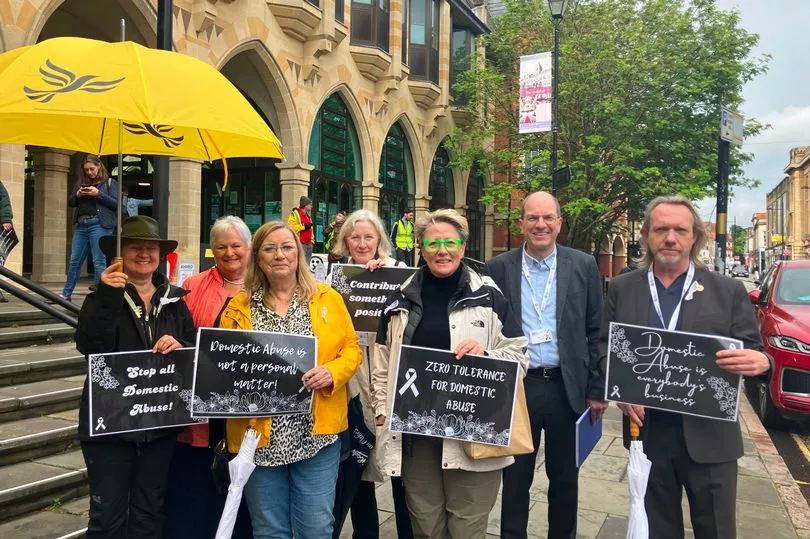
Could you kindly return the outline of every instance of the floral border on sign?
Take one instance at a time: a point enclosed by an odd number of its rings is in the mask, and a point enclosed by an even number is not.
[[[631,350],[631,342],[627,337],[624,328],[616,327],[615,326],[611,329],[610,340],[611,352],[623,362],[625,363],[634,364],[638,362],[638,359]]]
[[[308,400],[299,400],[295,395],[282,395],[274,391],[269,394],[258,392],[241,393],[237,390],[223,394],[211,392],[209,398],[204,400],[198,396],[192,396],[190,391],[184,390],[180,392],[181,398],[192,406],[195,413],[225,413],[240,414],[245,413],[268,414],[276,413],[280,414],[305,412],[309,410],[310,404]],[[193,403],[189,402],[193,399]]]
[[[332,288],[342,294],[348,294],[352,292],[351,286],[349,285],[349,281],[343,270],[343,266],[334,266],[332,270],[332,280],[331,284]]]
[[[720,410],[724,412],[729,418],[733,418],[735,414],[735,407],[737,403],[737,397],[738,389],[734,387],[725,379],[718,377],[709,377],[706,381],[714,391],[713,397],[718,401]]]
[[[434,409],[429,412],[418,413],[409,411],[406,419],[401,419],[396,413],[392,414],[391,423],[391,430],[409,433],[456,438],[460,441],[477,442],[506,446],[509,444],[510,428],[499,432],[494,427],[494,422],[483,422],[469,414],[465,419],[462,415],[450,414],[444,414],[438,415]]]
[[[93,357],[90,376],[91,382],[97,384],[104,389],[110,390],[117,388],[120,384],[118,380],[111,374],[111,367],[107,366],[105,356],[102,355]]]

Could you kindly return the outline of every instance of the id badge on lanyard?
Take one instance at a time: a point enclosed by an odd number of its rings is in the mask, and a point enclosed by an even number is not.
[[[538,306],[536,298],[536,293],[532,282],[525,259],[522,260],[522,266],[523,274],[530,288],[532,303],[542,326],[543,313],[548,303],[554,282],[556,278],[557,261],[556,257],[550,269],[550,270],[540,305]],[[541,344],[551,342],[552,338],[552,333],[550,329],[544,328],[540,328],[531,331],[529,335],[529,344]]]
[[[680,311],[684,298],[688,292],[694,277],[695,269],[694,263],[690,262],[689,268],[687,274],[679,301],[673,312],[668,324],[665,321],[662,312],[653,273],[653,266],[651,265],[648,270],[648,282],[651,298],[657,315],[661,323],[662,327],[670,331],[675,331]]]

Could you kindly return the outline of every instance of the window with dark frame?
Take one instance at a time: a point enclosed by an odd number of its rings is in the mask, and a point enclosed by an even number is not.
[[[408,53],[411,79],[428,81],[438,84],[439,58],[439,19],[440,15],[439,0],[411,0],[409,12],[409,30]]]
[[[408,26],[409,0],[402,0],[401,7],[402,5],[402,17],[401,60],[403,65],[408,65],[408,46],[409,42],[408,33]]]
[[[335,0],[335,19],[342,24],[345,24],[345,13],[344,0]]]
[[[382,185],[378,213],[390,232],[397,220],[401,218],[405,209],[413,209],[415,201],[414,194],[414,181],[411,152],[403,130],[398,124],[393,124],[387,135],[381,158],[379,173],[379,181]]]
[[[450,91],[456,105],[463,105],[467,101],[466,96],[455,91],[453,87],[457,82],[460,74],[470,69],[472,59],[472,55],[475,49],[475,36],[471,30],[461,26],[453,25],[451,34],[450,67]]]
[[[375,47],[387,52],[389,51],[390,0],[353,0],[351,4],[351,40],[353,44]]]
[[[429,205],[430,211],[443,208],[453,208],[455,204],[454,193],[454,184],[451,170],[449,166],[449,157],[443,146],[439,146],[433,158],[429,181],[429,194],[431,198]]]

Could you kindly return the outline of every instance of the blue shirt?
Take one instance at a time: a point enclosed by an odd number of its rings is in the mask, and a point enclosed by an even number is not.
[[[559,367],[560,362],[557,338],[557,315],[556,311],[557,297],[557,282],[552,285],[547,303],[542,314],[542,323],[535,307],[541,308],[543,296],[553,263],[556,259],[557,253],[556,245],[551,254],[542,260],[537,260],[526,252],[524,244],[522,255],[523,259],[523,267],[521,271],[521,305],[522,327],[524,334],[531,341],[528,347],[529,363],[529,368],[545,367],[550,368]],[[551,333],[551,341],[538,344],[532,344],[531,332],[539,329],[548,329]],[[527,272],[531,282],[531,287],[527,279]]]

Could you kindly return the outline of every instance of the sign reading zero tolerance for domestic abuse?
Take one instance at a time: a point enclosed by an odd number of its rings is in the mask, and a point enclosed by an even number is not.
[[[723,370],[715,363],[717,350],[743,348],[740,340],[716,336],[695,334],[612,322],[610,326],[608,359],[606,373],[606,400],[638,405],[697,416],[736,422],[742,377]]]
[[[391,415],[390,430],[508,447],[511,440],[511,428],[519,368],[518,362],[493,357],[466,355],[458,361],[452,352],[440,350],[402,345],[397,367],[395,392]]]
[[[315,337],[272,332],[202,328],[198,332],[194,375],[192,417],[266,417],[276,415],[304,413],[311,411],[312,393],[303,386],[302,375],[315,366],[317,354],[317,345]]]

